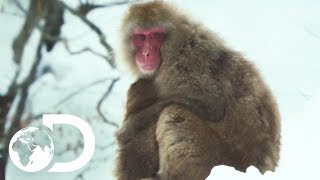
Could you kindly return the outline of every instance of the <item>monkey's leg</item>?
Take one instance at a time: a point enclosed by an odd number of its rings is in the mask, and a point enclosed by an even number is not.
[[[205,121],[199,119],[183,107],[176,105],[171,105],[162,111],[157,125],[156,136],[159,147],[159,159],[160,165],[158,175],[155,179],[170,180],[204,180],[209,175],[211,170],[214,165],[212,162],[218,162],[220,157],[219,146],[219,139],[205,123]]]
[[[119,146],[117,162],[115,173],[117,177],[117,180],[139,180],[144,177],[150,177],[154,176],[157,172],[158,168],[158,149],[155,137],[155,125],[154,125],[142,131],[135,135],[135,137],[125,144],[119,143]]]

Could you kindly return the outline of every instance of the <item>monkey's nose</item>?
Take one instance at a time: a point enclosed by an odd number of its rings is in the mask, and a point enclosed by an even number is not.
[[[148,52],[142,52],[142,53],[145,57],[146,58],[151,54]]]
[[[142,56],[143,54],[145,59],[146,58],[150,55],[149,51],[146,51],[142,52]]]

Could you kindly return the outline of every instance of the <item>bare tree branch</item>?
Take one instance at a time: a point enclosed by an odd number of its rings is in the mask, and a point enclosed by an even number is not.
[[[25,44],[26,44],[31,34],[38,23],[40,19],[40,17],[35,9],[37,8],[37,2],[36,0],[32,0],[30,3],[30,6],[27,15],[26,20],[19,34],[15,39],[13,45],[14,52],[14,56],[13,58],[15,62],[19,65],[21,61],[22,56]]]
[[[83,16],[85,16],[90,12],[95,9],[100,8],[104,8],[113,6],[126,4],[135,2],[140,0],[121,0],[123,1],[118,1],[110,2],[102,4],[98,4],[91,2],[87,1],[84,3],[80,1],[80,4],[78,8],[77,9],[78,13],[82,15]]]
[[[1,7],[0,12],[0,13],[4,14],[8,14],[9,15],[18,17],[23,18],[26,16],[24,14],[20,14],[16,12],[7,11],[4,6],[1,6],[0,9]]]
[[[20,129],[21,118],[25,110],[26,103],[29,92],[29,87],[33,82],[36,78],[36,71],[41,61],[42,57],[41,50],[43,43],[42,37],[40,40],[37,48],[35,60],[32,65],[31,69],[27,77],[19,84],[17,84],[17,79],[20,73],[20,65],[25,45],[31,34],[31,33],[39,20],[38,16],[32,12],[36,5],[34,0],[30,4],[28,15],[25,22],[23,28],[15,39],[13,44],[14,60],[18,67],[16,70],[14,78],[10,86],[9,86],[7,94],[5,96],[0,98],[1,99],[12,99],[5,104],[12,103],[14,99],[17,99],[17,105],[15,109],[15,113],[11,119],[12,120],[10,124],[7,123],[7,114],[11,108],[0,114],[1,115],[0,120],[2,122],[0,129],[6,136],[1,138],[1,148],[0,150],[3,157],[4,163],[6,166],[8,158],[8,148],[10,140],[15,133]],[[4,126],[8,124],[9,129],[5,129]]]
[[[29,74],[23,82],[19,85],[20,97],[16,110],[13,117],[12,116],[12,121],[10,126],[8,130],[7,136],[5,140],[5,147],[9,147],[9,144],[12,137],[20,128],[20,126],[21,118],[25,110],[25,107],[29,92],[29,86],[33,83],[36,78],[36,75],[37,69],[42,59],[42,52],[41,52],[43,44],[43,39],[41,38],[38,44],[37,51],[35,59],[35,61],[32,66],[31,70]],[[8,158],[8,148],[4,148],[4,150],[2,150],[6,153],[3,153],[4,159],[6,162]]]
[[[19,0],[15,0],[13,1],[16,6],[19,10],[25,14],[29,13],[28,12],[22,5]]]
[[[13,53],[13,60],[17,66],[13,80],[5,95],[0,95],[0,138],[1,142],[0,153],[4,162],[0,162],[0,172],[2,172],[7,164],[8,156],[8,148],[10,140],[15,133],[23,126],[35,119],[41,119],[42,114],[32,114],[32,109],[29,114],[27,107],[32,105],[28,104],[28,99],[33,96],[29,91],[33,83],[37,81],[40,64],[42,60],[42,49],[46,46],[49,52],[56,42],[61,42],[69,53],[73,55],[88,52],[100,57],[104,58],[111,67],[115,69],[114,57],[114,53],[113,49],[107,41],[105,35],[102,30],[88,19],[85,15],[93,9],[125,4],[139,0],[120,0],[103,4],[93,4],[93,1],[87,0],[79,0],[80,4],[77,9],[71,8],[61,0],[29,0],[29,7],[24,7],[23,0],[12,0],[18,10],[16,11],[22,13],[26,16],[24,24],[19,33],[15,38],[12,45]],[[63,23],[65,9],[77,17],[97,35],[100,43],[107,52],[102,54],[89,47],[85,47],[76,51],[72,51],[67,38],[61,38],[59,34]],[[27,43],[32,34],[35,29],[39,29],[41,33],[41,38],[38,43],[36,51],[36,56],[30,70],[28,75],[22,81],[18,81],[22,67],[22,58],[24,54],[24,49],[27,45]],[[112,80],[106,91],[98,102],[96,108],[97,112],[97,116],[101,117],[105,123],[119,129],[119,125],[107,119],[104,115],[101,109],[103,103],[110,94],[115,84],[120,78],[112,79],[106,78],[94,82],[85,87],[79,89],[66,97],[55,105],[59,106],[83,91],[90,87],[108,80]],[[9,121],[7,115],[9,111],[15,111]],[[10,106],[14,100],[18,103],[14,109]],[[110,146],[99,146],[98,149],[104,150]],[[83,174],[88,170],[85,169],[78,177],[83,179]],[[84,14],[79,11],[81,7],[86,8]],[[0,13],[5,12],[3,6],[1,6]],[[104,160],[105,162],[106,157],[101,160],[101,156],[97,161]],[[9,127],[5,132],[4,127]],[[0,179],[5,179],[4,174]],[[77,145],[81,148],[81,142]],[[42,19],[44,23],[39,23]],[[16,14],[8,12],[12,15]],[[27,117],[26,121],[23,117]],[[88,169],[92,169],[92,165]]]
[[[89,52],[108,61],[111,58],[108,56],[106,56],[102,54],[95,51],[89,47],[85,47],[80,50],[76,51],[72,51],[69,45],[68,40],[63,38],[62,41],[64,45],[64,46],[69,54],[72,55],[77,55],[82,53]]]
[[[130,3],[132,3],[140,1],[141,0],[125,0],[121,1],[115,2],[110,2],[99,5],[100,6],[104,8],[118,5],[122,5]]]
[[[60,1],[63,7],[73,14],[74,15],[78,17],[94,31],[97,35],[100,41],[100,43],[107,51],[110,57],[107,61],[112,68],[115,68],[114,56],[114,52],[112,47],[106,42],[106,37],[104,33],[94,24],[89,20],[88,21],[87,17],[83,16],[76,10],[70,7],[66,4],[64,2]]]
[[[101,98],[97,105],[96,110],[97,108],[97,111],[105,123],[109,124],[117,128],[119,128],[119,125],[114,122],[108,120],[104,115],[101,109],[102,104],[104,101],[109,95],[115,84],[119,79],[120,78],[115,78],[117,79],[114,79],[111,83],[109,87],[105,93]]]
[[[78,55],[82,53],[89,52],[108,61],[108,60],[112,57],[104,55],[95,51],[89,47],[85,47],[79,50],[75,51],[71,50],[71,48],[69,44],[69,39],[62,37],[55,37],[51,35],[44,32],[43,33],[43,29],[39,26],[37,26],[37,29],[43,34],[46,39],[57,42],[62,42],[67,52],[71,55]]]
[[[15,70],[15,74],[11,84],[10,85],[8,89],[8,93],[6,94],[16,94],[17,92],[18,86],[17,81],[21,71],[20,70],[20,65],[22,60],[22,56],[24,51],[24,48],[30,37],[35,27],[36,27],[40,20],[39,10],[37,9],[38,3],[37,5],[38,1],[36,0],[31,0],[28,11],[27,11],[23,10],[28,14],[27,15],[25,22],[18,35],[14,40],[13,45],[12,43],[13,55],[13,60],[16,64],[17,65],[17,69]],[[14,2],[16,3],[18,8],[22,8],[22,12],[23,8],[21,4],[16,0]]]
[[[91,87],[104,82],[108,80],[112,80],[109,78],[102,78],[104,79],[100,79],[91,83],[80,88],[74,92],[73,92],[65,97],[53,106],[56,108],[63,104],[77,95],[84,92],[87,89]]]

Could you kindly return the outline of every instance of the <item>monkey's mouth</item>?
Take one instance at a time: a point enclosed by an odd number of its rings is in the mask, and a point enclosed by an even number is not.
[[[159,64],[145,64],[140,66],[142,70],[143,69],[145,71],[152,71],[157,69],[158,65]]]

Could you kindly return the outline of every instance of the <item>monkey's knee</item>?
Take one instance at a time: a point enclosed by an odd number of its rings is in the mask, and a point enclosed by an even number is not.
[[[178,122],[178,123],[185,120],[184,119],[179,117],[183,116],[184,111],[187,111],[184,108],[176,104],[172,104],[164,109],[161,113],[159,119],[158,124],[161,123]]]
[[[160,144],[158,145],[170,143],[172,146],[175,142],[186,143],[186,139],[192,136],[190,135],[194,133],[192,132],[188,132],[191,131],[190,126],[194,125],[193,124],[191,117],[192,118],[191,114],[188,114],[188,111],[182,107],[178,106],[180,105],[171,105],[163,110],[160,115],[158,121],[156,131],[156,135],[157,139]],[[188,134],[188,136],[185,135]]]
[[[186,109],[177,105],[171,105],[162,111],[157,126],[156,133],[159,149],[159,156],[160,164],[159,173],[160,179],[165,179],[169,180],[174,179],[178,180],[182,179],[186,180],[191,179],[205,179],[209,174],[212,167],[211,162],[212,162],[210,153],[212,152],[213,146],[209,141],[213,138],[210,134],[210,129],[206,126],[205,122],[199,119]]]

